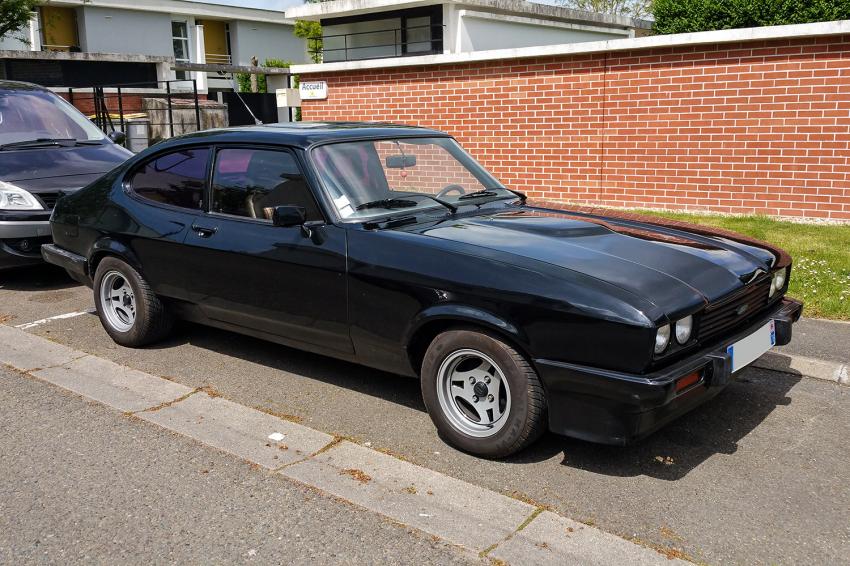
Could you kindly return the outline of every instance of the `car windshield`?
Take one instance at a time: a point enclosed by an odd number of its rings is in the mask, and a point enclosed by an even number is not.
[[[104,138],[103,132],[81,114],[77,109],[60,97],[51,92],[36,90],[0,90],[0,146],[7,144],[42,139],[100,140]]]
[[[317,170],[341,217],[347,220],[364,220],[388,214],[406,215],[427,209],[444,206],[449,209],[466,204],[479,204],[497,199],[516,198],[515,194],[507,190],[452,139],[439,137],[422,137],[341,142],[319,146],[313,150],[312,157]]]

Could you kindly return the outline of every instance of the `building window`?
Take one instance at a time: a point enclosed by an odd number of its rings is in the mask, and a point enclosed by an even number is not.
[[[176,63],[189,63],[190,61],[188,26],[185,21],[172,21],[172,36],[174,56]],[[186,71],[176,71],[176,78],[179,80],[187,80],[189,73]]]

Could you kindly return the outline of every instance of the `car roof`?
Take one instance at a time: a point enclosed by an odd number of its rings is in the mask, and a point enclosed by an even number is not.
[[[305,148],[318,143],[356,139],[374,139],[398,137],[449,137],[446,133],[431,129],[413,126],[378,122],[293,122],[248,126],[242,126],[209,130],[185,135],[166,141],[162,145],[189,141],[196,142],[201,140],[211,143],[220,142],[268,143],[283,144]]]
[[[45,91],[48,90],[39,85],[31,83],[18,81],[6,80],[0,80],[0,90],[8,90],[12,91],[16,90],[31,91]]]

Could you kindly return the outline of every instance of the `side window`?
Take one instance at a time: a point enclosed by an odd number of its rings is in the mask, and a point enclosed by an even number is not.
[[[130,185],[134,192],[148,200],[194,210],[202,208],[209,152],[209,148],[193,148],[178,151],[157,157],[143,165],[133,176]]]
[[[304,207],[307,213],[307,220],[321,220],[322,216],[311,191],[293,155],[287,151],[240,148],[230,148],[218,150],[213,173],[211,211],[221,213],[270,221],[274,207],[282,205],[294,205]]]

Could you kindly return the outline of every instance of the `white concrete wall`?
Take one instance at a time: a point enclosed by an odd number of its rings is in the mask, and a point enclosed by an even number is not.
[[[230,33],[233,64],[249,65],[252,56],[256,56],[261,65],[265,59],[273,58],[291,61],[295,63],[308,62],[306,41],[293,35],[293,26],[255,22],[240,20],[230,22]]]
[[[597,30],[574,28],[533,23],[529,20],[518,18],[493,19],[479,16],[474,13],[460,11],[460,45],[455,47],[455,52],[465,52],[538,46],[597,41],[627,37],[627,35]]]
[[[173,56],[173,49],[171,37],[171,15],[167,13],[158,13],[102,8],[86,6],[79,9],[78,14],[79,31],[82,50],[87,52],[104,53],[127,53],[166,56]]]

